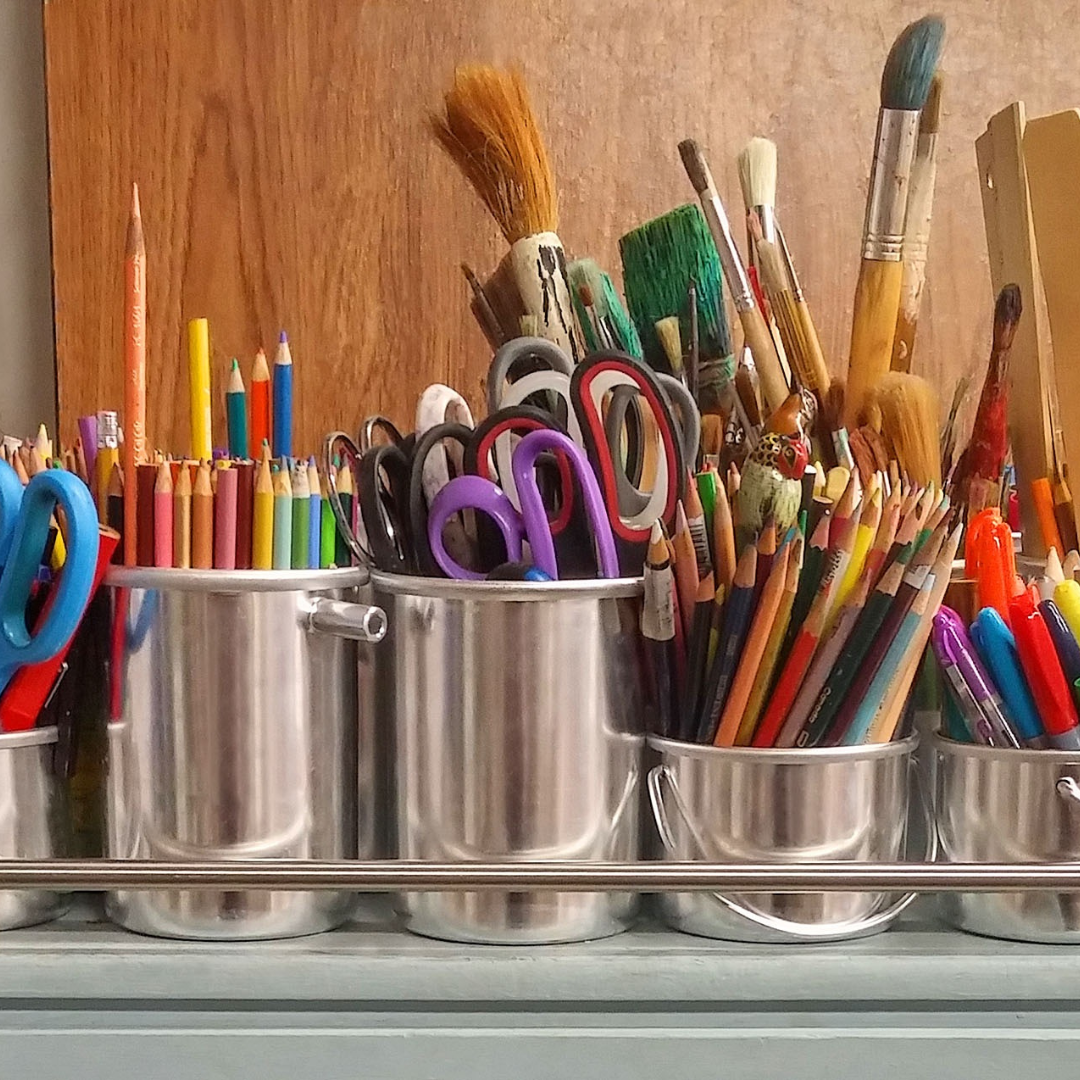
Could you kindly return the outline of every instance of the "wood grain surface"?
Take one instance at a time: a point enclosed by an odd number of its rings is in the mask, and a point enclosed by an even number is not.
[[[45,3],[60,406],[63,430],[70,438],[77,415],[121,399],[122,255],[130,182],[139,180],[148,245],[149,311],[149,437],[152,445],[185,450],[187,394],[182,347],[184,322],[195,315],[211,319],[217,430],[223,430],[226,363],[237,354],[247,377],[253,352],[285,326],[295,346],[298,446],[308,450],[331,425],[354,429],[365,414],[378,409],[409,425],[417,393],[430,380],[448,381],[476,400],[489,352],[469,313],[459,260],[490,271],[503,250],[493,224],[427,134],[424,122],[459,60],[521,63],[549,139],[562,193],[562,238],[572,255],[591,254],[616,271],[618,235],[693,196],[675,151],[679,137],[699,138],[730,208],[740,205],[734,155],[753,133],[776,139],[780,157],[779,207],[833,371],[845,360],[882,61],[894,35],[924,7],[896,0],[394,0],[49,0]],[[956,375],[988,354],[991,302],[974,145],[992,112],[1020,97],[1033,117],[1080,102],[1080,8],[1075,0],[938,0],[949,25],[937,200],[925,298],[912,370],[935,378],[946,402]]]

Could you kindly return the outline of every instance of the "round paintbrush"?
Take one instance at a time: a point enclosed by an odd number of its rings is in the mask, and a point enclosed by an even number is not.
[[[436,138],[463,173],[498,224],[509,245],[513,275],[525,310],[539,320],[541,335],[563,348],[575,362],[583,356],[569,290],[564,250],[557,234],[558,214],[556,187],[550,162],[521,73],[478,64],[458,67],[451,89],[444,96],[445,115],[431,117],[431,126]]]
[[[776,243],[775,203],[777,184],[777,150],[775,142],[755,135],[738,156],[738,169],[741,189],[747,211],[756,213],[763,238],[770,243]]]
[[[850,429],[866,398],[890,367],[903,278],[902,251],[910,172],[916,144],[919,112],[925,104],[944,40],[944,19],[929,15],[907,26],[895,41],[886,60],[881,85],[881,101],[864,225],[862,259],[855,295],[847,387],[845,419]]]

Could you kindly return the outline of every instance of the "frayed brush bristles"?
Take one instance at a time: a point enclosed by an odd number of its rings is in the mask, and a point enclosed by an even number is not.
[[[571,290],[572,300],[589,349],[594,351],[600,348],[586,311],[583,296],[583,288],[587,288],[591,294],[597,317],[607,319],[617,341],[615,346],[637,359],[642,359],[642,346],[637,332],[610,277],[593,259],[585,258],[568,263],[567,275]]]
[[[496,221],[508,243],[543,232],[558,231],[557,197],[552,169],[522,74],[516,70],[505,71],[488,65],[462,65],[456,69],[452,88],[444,96],[445,116],[433,115],[430,122],[434,135],[465,176]]]
[[[881,87],[881,106],[886,109],[912,111],[921,110],[926,103],[933,76],[937,68],[945,33],[944,18],[936,15],[928,15],[908,25],[895,40],[888,55],[883,71]]]
[[[936,134],[940,128],[942,92],[944,75],[939,71],[934,74],[927,99],[920,115],[919,134]]]
[[[745,205],[748,210],[760,206],[775,206],[777,182],[777,147],[771,140],[754,136],[738,156],[738,171]]]
[[[882,433],[891,445],[902,470],[918,483],[924,485],[932,482],[941,486],[938,397],[928,380],[906,373],[890,372],[881,379],[873,391],[872,404],[880,409]]]

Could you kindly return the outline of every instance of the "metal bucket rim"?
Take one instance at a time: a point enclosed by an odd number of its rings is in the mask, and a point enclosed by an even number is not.
[[[293,570],[238,570],[131,567],[111,567],[106,577],[106,584],[114,587],[153,590],[218,593],[311,591],[360,587],[367,581],[368,571],[363,567]]]
[[[487,581],[470,581],[394,574],[372,570],[370,576],[371,583],[377,588],[394,595],[405,595],[428,599],[458,600],[480,602],[525,601],[536,602],[575,599],[614,599],[639,596],[644,592],[642,578],[590,579],[561,580],[549,582]]]
[[[838,747],[791,748],[720,747],[696,744],[650,735],[647,740],[650,747],[666,755],[703,758],[717,760],[725,757],[745,763],[815,765],[878,759],[912,754],[920,742],[918,733],[914,733],[903,739],[886,743]]]
[[[1080,751],[1072,750],[1041,749],[1026,747],[1015,748],[1007,747],[997,747],[980,744],[962,742],[934,732],[933,739],[934,748],[944,755],[963,756],[1018,763],[1049,764],[1056,766],[1073,765],[1080,766]]]
[[[0,734],[0,751],[11,750],[56,743],[58,739],[58,729],[55,725],[42,728],[34,728],[24,731]]]

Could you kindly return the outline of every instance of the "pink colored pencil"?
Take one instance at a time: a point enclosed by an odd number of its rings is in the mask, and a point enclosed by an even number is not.
[[[173,567],[173,486],[171,468],[167,462],[163,461],[158,466],[153,493],[154,515],[154,566],[164,568]]]
[[[217,473],[217,489],[215,497],[214,548],[214,567],[218,569],[233,570],[236,564],[237,495],[238,487],[238,474],[235,468],[218,468]]]

